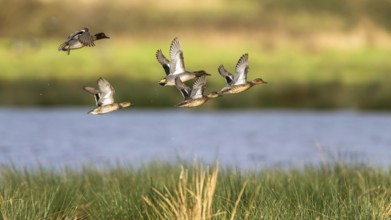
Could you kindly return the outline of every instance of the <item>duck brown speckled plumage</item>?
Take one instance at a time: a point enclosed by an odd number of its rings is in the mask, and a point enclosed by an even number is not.
[[[190,108],[199,106],[211,99],[217,98],[220,95],[216,92],[213,92],[207,95],[203,95],[205,86],[206,84],[206,78],[203,74],[203,76],[198,77],[191,88],[184,84],[178,76],[175,80],[175,81],[177,89],[179,90],[184,98],[184,101],[183,101],[176,105],[179,107],[185,107]]]
[[[132,104],[129,102],[125,102],[115,103],[114,101],[114,97],[115,91],[111,84],[106,80],[104,78],[100,77],[98,80],[98,85],[99,89],[96,89],[92,87],[86,86],[82,88],[89,93],[94,96],[96,103],[96,107],[89,112],[87,113],[95,115],[100,114],[104,114],[123,108],[128,107]]]
[[[175,86],[175,78],[180,77],[181,81],[184,82],[195,78],[204,75],[211,75],[206,72],[202,70],[191,72],[185,69],[183,53],[180,43],[178,38],[174,38],[170,46],[170,61],[165,57],[160,49],[156,51],[156,57],[158,61],[162,66],[165,72],[166,76],[159,81],[159,84],[163,86]]]
[[[219,66],[218,70],[221,76],[222,76],[226,79],[227,85],[217,93],[222,94],[233,94],[240,93],[249,89],[255,85],[267,83],[263,79],[259,78],[254,79],[251,81],[247,81],[247,74],[249,70],[248,58],[248,54],[247,53],[243,55],[242,55],[239,60],[236,66],[236,74],[234,75],[229,72],[225,69],[223,65]]]

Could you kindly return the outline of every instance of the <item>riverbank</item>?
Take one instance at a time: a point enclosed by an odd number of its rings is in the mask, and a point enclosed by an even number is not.
[[[268,84],[255,87],[245,93],[221,98],[209,102],[206,108],[233,108],[237,107],[334,109],[343,108],[369,110],[390,110],[390,88],[387,83],[390,79],[389,52],[387,48],[373,47],[368,46],[352,50],[332,49],[313,51],[297,47],[293,44],[272,49],[264,49],[253,41],[245,44],[241,41],[229,41],[230,47],[213,40],[205,42],[190,38],[180,38],[185,54],[186,67],[191,70],[203,69],[212,75],[207,80],[206,93],[221,89],[226,81],[217,73],[217,67],[222,64],[233,73],[238,58],[248,51],[250,68],[248,79],[262,77]],[[24,43],[19,47],[15,47],[11,40],[2,40],[0,49],[3,59],[0,63],[2,70],[0,77],[0,105],[13,106],[64,106],[89,105],[93,103],[93,99],[80,88],[84,85],[95,85],[98,77],[105,77],[116,87],[116,99],[121,100],[130,100],[139,107],[172,107],[183,98],[175,88],[165,88],[158,85],[158,81],[165,76],[155,57],[156,50],[160,48],[167,54],[171,39],[155,41],[145,40],[134,41],[123,39],[113,40],[114,38],[100,43],[95,47],[71,52],[70,56],[56,50],[58,41],[42,39],[36,48]],[[208,48],[207,53],[203,48]]]
[[[43,167],[36,169],[17,169],[9,166],[1,167],[0,188],[0,204],[2,219],[149,219],[166,218],[189,219],[183,216],[198,216],[205,215],[213,219],[372,219],[389,219],[391,215],[391,186],[390,169],[375,168],[363,165],[338,162],[329,165],[309,166],[299,169],[292,168],[288,169],[270,168],[257,171],[242,171],[232,168],[223,168],[219,170],[217,165],[210,167],[197,163],[193,165],[178,163],[173,164],[165,163],[151,163],[136,169],[126,165],[118,165],[102,167],[85,166],[81,169],[64,168],[63,170],[53,170]]]

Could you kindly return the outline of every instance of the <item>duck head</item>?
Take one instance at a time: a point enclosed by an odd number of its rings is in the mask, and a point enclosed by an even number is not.
[[[98,41],[99,38],[100,39],[107,39],[111,38],[107,36],[102,32],[100,33],[98,33],[94,35]]]
[[[267,84],[267,82],[260,78],[257,78],[251,81],[253,82],[251,83],[256,84]]]

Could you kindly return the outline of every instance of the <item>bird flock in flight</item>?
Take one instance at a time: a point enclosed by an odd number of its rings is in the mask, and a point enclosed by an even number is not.
[[[159,81],[160,86],[176,86],[185,100],[176,105],[179,107],[185,107],[190,108],[199,106],[210,100],[226,94],[233,94],[240,93],[249,89],[255,85],[267,83],[260,77],[247,82],[247,74],[249,70],[248,58],[248,54],[243,54],[237,62],[234,74],[225,69],[223,65],[218,66],[218,72],[226,80],[226,86],[217,92],[212,92],[204,96],[204,90],[206,83],[206,77],[211,75],[203,70],[193,71],[185,70],[183,51],[178,38],[174,38],[170,46],[169,53],[169,60],[165,57],[161,49],[157,49],[156,56],[157,60],[163,68],[166,76]],[[105,79],[101,77],[97,80],[98,89],[84,85],[83,89],[94,97],[97,105],[88,113],[95,115],[108,113],[123,108],[131,106],[131,102],[115,102],[114,97],[115,91],[112,85]],[[62,51],[66,51],[69,56],[71,50],[79,49],[86,46],[90,47],[95,46],[94,42],[97,40],[111,38],[102,33],[91,35],[87,27],[69,35],[66,41],[59,46],[58,50]],[[187,81],[195,79],[192,88],[185,84]]]

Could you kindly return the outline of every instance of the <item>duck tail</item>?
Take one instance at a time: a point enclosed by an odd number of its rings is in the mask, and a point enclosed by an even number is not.
[[[70,54],[70,50],[69,46],[65,43],[61,44],[58,48],[58,51],[66,51],[68,55]]]
[[[180,108],[187,107],[186,105],[188,103],[185,101],[183,101],[175,105],[177,107],[182,107]]]

